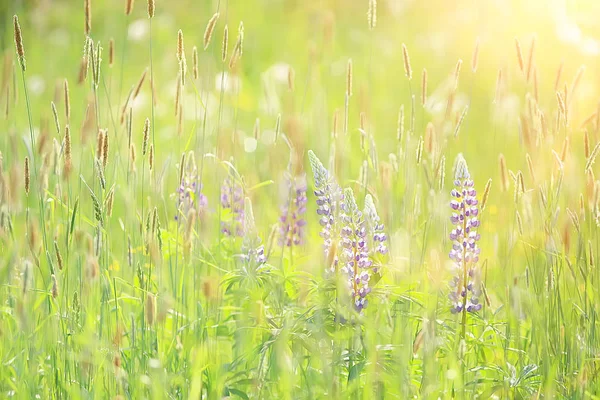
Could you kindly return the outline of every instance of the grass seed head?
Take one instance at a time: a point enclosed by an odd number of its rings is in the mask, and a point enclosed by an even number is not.
[[[423,149],[424,145],[424,141],[422,136],[420,136],[417,146],[416,151],[416,164],[419,165],[421,164],[422,158]]]
[[[109,138],[108,131],[105,131],[104,136],[102,154],[102,164],[105,169],[108,161],[109,153]]]
[[[516,212],[516,219],[517,223],[518,231],[521,236],[523,236],[524,231],[523,228],[523,224],[521,216],[518,210]]]
[[[147,7],[148,18],[151,19],[154,17],[155,13],[155,0],[148,0]]]
[[[63,259],[57,242],[55,239],[54,244],[55,254],[57,259],[57,263],[59,268],[59,270],[63,270],[64,266],[63,263]]]
[[[128,15],[130,15],[133,9],[134,1],[135,0],[126,0],[125,14]]]
[[[397,141],[401,143],[404,133],[404,121],[405,123],[404,105],[401,105],[399,111],[397,125]]]
[[[244,32],[244,26],[243,21],[240,21],[240,23],[238,27],[238,36],[239,52],[240,57],[243,53]]]
[[[97,140],[96,157],[98,160],[102,160],[103,151],[104,145],[104,130],[100,129],[98,132],[97,136]]]
[[[206,50],[208,47],[210,43],[216,24],[219,17],[219,13],[217,11],[210,19],[207,24],[204,35],[203,40],[204,49]]]
[[[84,5],[85,21],[84,32],[86,36],[89,36],[91,32],[91,24],[92,20],[91,13],[91,0],[84,0]]]
[[[150,120],[146,117],[143,132],[142,151],[142,155],[145,156],[147,152],[148,146],[149,135],[150,125]]]
[[[352,94],[352,90],[353,70],[352,59],[349,59],[347,64],[346,83],[346,96],[351,98]]]
[[[288,89],[293,92],[294,91],[295,83],[295,72],[293,68],[294,67],[288,66],[287,80],[288,84]]]
[[[13,15],[14,34],[14,38],[16,49],[16,51],[22,71],[26,71],[26,66],[25,55],[22,36],[21,28],[18,19],[17,15]]]
[[[456,89],[458,86],[461,68],[463,63],[462,59],[459,59],[456,64],[454,73],[455,87]]]
[[[508,190],[509,186],[509,176],[506,161],[504,155],[500,153],[498,158],[499,162],[500,178],[501,190],[502,192],[506,192]]]
[[[492,180],[490,177],[487,182],[482,195],[481,208],[482,211],[485,210],[489,197],[490,192],[491,190]]]
[[[524,72],[524,64],[521,47],[519,40],[515,37],[514,42],[515,40],[515,45],[517,56],[518,65],[521,72]]]
[[[406,77],[410,80],[412,79],[412,68],[411,66],[409,54],[406,46],[403,42],[402,47],[403,58],[405,73]]]
[[[109,67],[112,68],[114,63],[114,40],[112,37],[109,41]]]
[[[494,103],[497,103],[500,99],[500,94],[502,82],[502,71],[500,68],[498,71],[496,82],[496,87],[494,97]]]
[[[590,148],[589,135],[587,130],[585,130],[584,133],[584,139],[583,137],[584,143],[584,155],[586,159],[588,159],[590,155]]]
[[[557,70],[557,73],[555,78],[554,87],[554,88],[555,93],[558,89],[560,82],[563,69],[564,65],[564,61],[561,61],[561,62]]]
[[[441,192],[444,188],[445,176],[445,168],[446,170],[445,164],[446,160],[445,156],[442,155],[442,156],[439,163],[437,175],[438,177],[438,187]]]
[[[597,156],[600,151],[600,142],[598,142],[593,149],[586,163],[585,169],[586,173],[587,171],[591,171],[591,168],[594,163]]]
[[[368,21],[369,29],[372,30],[376,27],[377,19],[377,1],[375,0],[369,0],[369,4],[367,16],[368,16]]]
[[[113,185],[110,190],[106,198],[105,203],[105,207],[107,216],[112,216],[114,203],[114,185]]]
[[[65,115],[67,120],[67,124],[70,119],[71,110],[70,105],[70,96],[69,87],[67,79],[65,79],[64,82],[64,93],[65,111]]]
[[[181,29],[178,30],[177,45],[177,58],[179,62],[182,62],[182,60],[184,56],[184,41],[183,34]]]
[[[60,124],[57,109],[55,104],[52,100],[51,105],[51,107],[54,119],[56,129],[58,134],[60,134]]]
[[[199,76],[198,63],[198,51],[196,46],[193,46],[192,52],[193,72],[193,76],[194,80],[197,80]]]
[[[58,297],[59,292],[58,291],[58,285],[56,277],[53,273],[51,276],[52,282],[52,288],[51,292],[52,296],[54,299]]]
[[[149,162],[149,169],[152,173],[154,166],[154,145],[152,144],[150,144],[149,151],[148,164]]]
[[[222,45],[222,49],[221,58],[222,62],[225,62],[227,58],[228,44],[228,25],[226,24],[224,28]]]
[[[569,137],[565,137],[565,138],[561,152],[560,159],[562,162],[563,163],[565,162],[568,155],[570,146],[570,142]]]
[[[533,182],[535,183],[536,179],[535,170],[534,165],[531,158],[529,154],[527,152],[526,157],[526,159],[528,167],[529,172],[531,176]]]
[[[24,166],[24,184],[26,195],[28,195],[30,191],[30,172],[29,157],[25,157]]]
[[[426,127],[425,138],[425,149],[428,154],[432,154],[433,153],[436,141],[436,133],[434,124],[431,122],[429,122]]]
[[[134,172],[135,171],[136,151],[135,145],[136,144],[132,143],[130,145],[129,157],[130,155],[130,171]]]
[[[63,171],[65,178],[68,178],[72,169],[72,148],[70,130],[69,124],[65,126],[64,148],[64,152],[65,156],[64,161],[64,171]]]
[[[148,71],[147,67],[143,72],[133,92],[133,97],[131,97],[135,100],[140,92],[143,84],[145,80]],[[127,100],[127,104],[129,101],[129,97]]]
[[[179,182],[180,186],[183,182],[183,178],[185,169],[186,155],[183,151],[180,162],[179,177]]]
[[[472,58],[471,67],[472,72],[475,73],[477,69],[478,65],[479,57],[479,52],[480,40],[478,36],[475,43],[475,45]]]
[[[531,42],[530,50],[529,53],[527,66],[526,81],[529,82],[531,75],[533,64],[534,51],[535,49],[536,38],[534,35]]]

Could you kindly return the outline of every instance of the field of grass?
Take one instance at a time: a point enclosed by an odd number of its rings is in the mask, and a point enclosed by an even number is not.
[[[600,4],[592,0],[473,1],[357,0],[136,0],[6,0],[0,6],[0,398],[80,399],[321,399],[485,399],[600,399],[600,179],[596,157],[600,151]]]

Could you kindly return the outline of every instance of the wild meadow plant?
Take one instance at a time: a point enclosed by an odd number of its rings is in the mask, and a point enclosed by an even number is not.
[[[316,198],[317,209],[317,213],[320,217],[319,222],[322,228],[321,229],[320,235],[323,240],[324,255],[327,262],[326,266],[332,271],[336,271],[338,262],[337,251],[337,242],[339,237],[340,225],[340,212],[344,199],[343,192],[336,182],[335,179],[323,165],[316,155],[310,150],[308,154],[313,173],[315,185],[314,194]]]
[[[327,264],[330,265],[329,273],[335,274],[340,273],[344,277],[351,301],[356,311],[361,312],[368,304],[367,295],[371,292],[370,281],[372,286],[380,279],[381,269],[381,256],[386,255],[388,251],[385,243],[387,238],[374,204],[372,196],[368,194],[365,199],[365,212],[359,210],[353,191],[349,188],[345,189],[342,193],[335,180],[314,153],[310,151],[309,156],[314,175],[317,210],[322,228],[321,235],[323,239]]]

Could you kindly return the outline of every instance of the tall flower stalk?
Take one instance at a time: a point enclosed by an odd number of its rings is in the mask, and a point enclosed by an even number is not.
[[[364,213],[360,211],[356,202],[352,189],[348,188],[344,192],[344,201],[340,218],[342,222],[340,245],[342,250],[340,258],[341,264],[340,271],[345,275],[355,311],[361,312],[368,304],[367,295],[371,292],[371,288],[379,279],[381,266],[380,257],[388,253],[385,244],[387,237],[383,231],[384,227],[380,222],[371,195],[367,194]]]
[[[329,264],[327,266],[331,271],[335,271],[337,264],[337,257],[335,249],[338,235],[338,225],[337,220],[340,206],[343,201],[343,193],[333,177],[313,152],[309,150],[309,159],[314,176],[315,188],[314,193],[316,197],[317,208],[317,212],[320,217],[319,223],[322,227],[320,234],[324,242],[324,255]]]
[[[380,278],[381,274],[382,257],[386,255],[388,251],[386,245],[387,237],[384,231],[384,226],[380,221],[372,196],[368,193],[365,199],[365,207],[364,212],[359,209],[352,189],[348,188],[342,192],[338,185],[313,152],[309,151],[309,156],[315,179],[315,194],[317,198],[317,212],[321,217],[320,222],[322,226],[321,235],[324,241],[326,259],[332,263],[327,266],[330,272],[339,271],[346,285],[353,306],[356,311],[361,312],[368,304],[367,296]]]
[[[388,251],[386,244],[387,240],[387,236],[384,230],[384,226],[381,221],[376,209],[372,196],[368,193],[365,199],[365,207],[364,212],[368,236],[367,237],[370,242],[370,256],[375,260],[375,264],[373,266],[373,272],[377,274],[380,270],[380,265],[379,258],[386,255]]]
[[[449,256],[454,263],[454,276],[450,282],[451,290],[449,297],[452,303],[451,313],[463,313],[462,323],[464,336],[466,317],[466,313],[479,311],[482,306],[479,298],[481,294],[478,265],[480,250],[477,244],[480,237],[476,229],[481,225],[478,218],[479,210],[474,183],[470,176],[466,162],[462,155],[459,155],[456,165],[454,184],[455,188],[451,191],[452,198],[450,205],[453,211],[451,221],[454,226],[450,234],[452,246]]]
[[[340,242],[342,248],[340,257],[341,265],[340,270],[347,278],[347,282],[351,295],[352,301],[356,310],[360,312],[367,304],[366,296],[372,291],[369,285],[370,276],[369,272],[372,262],[369,257],[369,251],[366,237],[367,233],[362,212],[358,209],[352,189],[347,188],[344,192],[344,202],[342,206],[341,220],[343,224]]]
[[[305,229],[306,221],[304,217],[306,210],[307,199],[306,194],[307,188],[305,174],[294,178],[286,174],[284,188],[285,194],[281,209],[279,233],[279,245],[289,247],[301,245],[304,241],[305,237]]]

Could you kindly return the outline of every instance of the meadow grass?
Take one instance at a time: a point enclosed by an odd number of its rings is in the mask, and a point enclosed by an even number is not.
[[[600,182],[595,177],[600,150],[596,28],[584,16],[600,10],[591,2],[576,7],[541,6],[543,1],[469,4],[434,1],[429,11],[414,1],[304,2],[264,0],[191,2],[85,0],[0,5],[1,64],[0,91],[0,398],[207,398],[341,399],[597,398],[600,391],[598,317]]]

